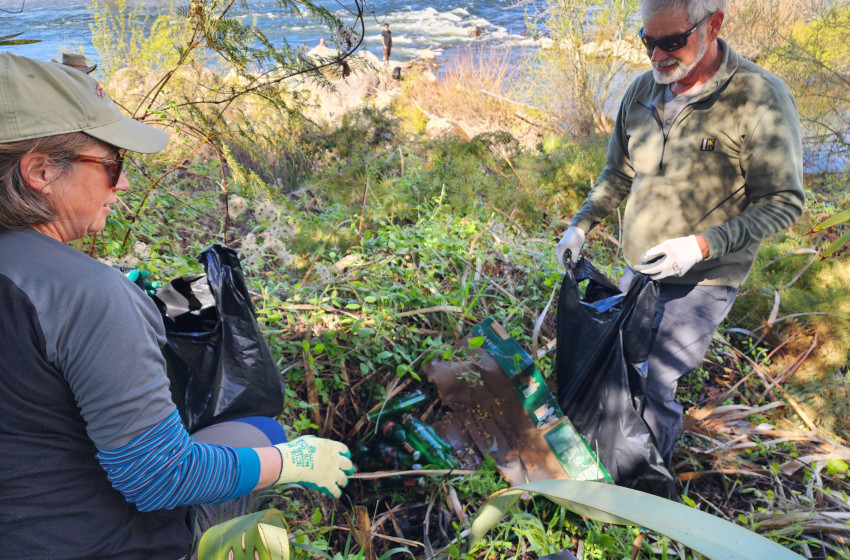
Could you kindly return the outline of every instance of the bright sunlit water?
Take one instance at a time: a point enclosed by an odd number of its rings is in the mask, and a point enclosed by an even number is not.
[[[376,0],[365,5],[365,9],[372,12],[365,17],[365,38],[361,48],[381,56],[380,32],[384,23],[389,23],[393,36],[392,60],[402,62],[416,58],[422,50],[431,48],[436,52],[438,60],[448,60],[460,48],[485,41],[517,49],[535,46],[527,36],[523,8],[493,1],[435,0],[425,3]],[[0,0],[2,35],[23,32],[20,38],[40,40],[38,44],[10,47],[17,54],[43,60],[58,59],[62,51],[82,51],[93,61],[97,62],[97,54],[92,44],[91,26],[93,18],[89,0]],[[294,47],[305,45],[312,49],[323,36],[330,43],[330,33],[313,21],[285,12],[272,0],[248,0],[248,12],[237,13],[245,23],[255,23],[272,42],[279,44],[285,40]],[[161,9],[170,5],[169,0],[126,0],[128,8],[138,7],[154,16]],[[333,12],[346,24],[353,25],[354,19],[344,8],[345,0],[339,2],[323,0],[317,3]],[[188,0],[184,0],[177,5],[188,5]]]

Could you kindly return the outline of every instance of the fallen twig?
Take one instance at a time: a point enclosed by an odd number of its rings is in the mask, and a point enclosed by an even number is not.
[[[546,304],[546,305],[538,316],[533,329],[531,338],[532,342],[532,355],[537,358],[540,355],[538,347],[538,342],[539,332],[551,304],[553,300],[558,287],[556,283]]]
[[[370,532],[369,534],[371,537],[378,538],[410,546],[422,547],[424,546],[422,542],[402,538],[398,537],[394,537],[374,532]],[[350,527],[338,526],[335,525],[330,528],[337,530],[350,531]]]
[[[468,476],[473,474],[477,471],[472,470],[450,469],[421,469],[419,470],[389,471],[359,472],[348,476],[349,479],[370,479],[383,478],[397,476],[441,475],[451,475]]]
[[[439,306],[435,306],[409,311],[398,313],[396,317],[404,317],[423,314],[439,312],[454,313],[463,313],[463,308],[457,306],[441,305]]]

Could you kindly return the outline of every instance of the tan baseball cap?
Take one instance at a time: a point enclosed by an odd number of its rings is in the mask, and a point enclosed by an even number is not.
[[[168,133],[125,116],[95,79],[69,66],[38,61],[8,53],[0,53],[0,143],[12,142],[81,131],[97,139],[121,149],[143,153],[154,153],[163,149],[168,143]]]

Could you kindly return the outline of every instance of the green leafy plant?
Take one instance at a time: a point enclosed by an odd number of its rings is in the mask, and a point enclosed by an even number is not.
[[[284,517],[281,511],[271,509],[239,517],[211,527],[203,535],[200,541],[198,551],[198,560],[290,560],[288,536]]]
[[[813,233],[819,232],[843,223],[850,221],[850,209],[846,209],[814,226],[811,231]],[[829,257],[850,241],[850,230],[843,233],[833,242],[829,246],[823,250],[821,254],[823,258]]]

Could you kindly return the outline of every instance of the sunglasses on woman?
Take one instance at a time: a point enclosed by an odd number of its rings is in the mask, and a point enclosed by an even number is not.
[[[678,50],[687,45],[688,37],[696,31],[708,18],[712,16],[715,12],[711,12],[703,18],[691,28],[683,33],[670,35],[658,39],[654,39],[643,34],[643,28],[639,29],[638,35],[648,51],[652,51],[656,47],[666,52],[670,52]]]
[[[83,163],[93,163],[107,167],[107,173],[110,173],[111,188],[115,187],[119,181],[123,166],[125,152],[122,151],[117,154],[116,158],[112,159],[96,157],[95,156],[81,155],[75,156],[71,161]]]

